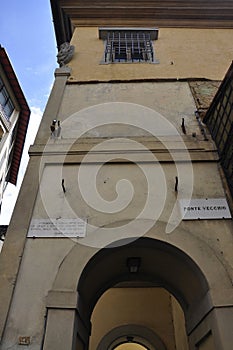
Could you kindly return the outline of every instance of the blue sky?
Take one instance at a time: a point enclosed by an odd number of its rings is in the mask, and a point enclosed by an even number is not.
[[[29,145],[32,144],[42,116],[54,79],[54,71],[58,66],[56,62],[56,56],[57,52],[54,28],[53,26],[51,9],[49,0],[40,0],[36,1],[30,0],[10,0],[1,2],[0,37],[0,43],[6,50],[27,101],[31,110],[31,116],[25,150],[17,187],[8,184],[4,197],[0,219],[0,224],[8,224],[16,197],[21,183],[28,159],[27,153]]]

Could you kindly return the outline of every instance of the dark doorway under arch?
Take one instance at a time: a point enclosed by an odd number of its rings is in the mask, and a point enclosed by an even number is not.
[[[186,320],[186,324],[187,330],[190,317],[189,312],[204,298],[208,290],[208,284],[203,273],[194,261],[188,255],[178,248],[168,243],[158,240],[150,238],[141,238],[131,243],[122,241],[118,246],[113,248],[107,247],[101,250],[91,258],[85,267],[79,280],[78,287],[79,296],[80,294],[78,309],[79,307],[81,318],[84,320],[85,324],[89,324],[94,307],[104,292],[113,287],[128,287],[133,288],[137,287],[162,288],[175,297],[182,307]],[[132,270],[129,265],[129,260],[133,261],[139,266],[134,266]]]
[[[130,343],[130,344],[126,342],[116,346],[113,350],[130,350],[128,349],[133,350],[149,350],[149,349],[138,343]]]
[[[178,248],[167,243],[159,240],[148,238],[141,238],[129,244],[123,241],[121,246],[114,248],[105,248],[101,250],[90,259],[83,271],[79,280],[78,287],[78,292],[82,297],[86,310],[86,315],[89,319],[93,309],[98,299],[105,291],[118,283],[126,282],[132,284],[136,281],[140,281],[150,283],[150,285],[159,286],[164,288],[174,295],[181,305],[185,313],[194,305],[196,305],[208,291],[208,284],[204,275],[198,266],[188,255]],[[140,258],[140,266],[136,274],[130,273],[127,264],[128,259],[132,257]]]
[[[127,324],[113,329],[103,337],[96,350],[106,349],[107,350],[122,350],[126,349],[130,347],[134,350],[166,350],[166,348],[159,336],[147,327],[135,324]]]

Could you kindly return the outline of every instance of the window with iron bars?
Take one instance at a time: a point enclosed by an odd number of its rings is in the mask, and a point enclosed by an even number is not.
[[[105,48],[104,55],[102,63],[121,63],[126,62],[130,63],[133,62],[137,63],[140,62],[155,63],[159,63],[155,58],[152,40],[157,39],[158,33],[158,29],[120,29],[116,30],[104,29],[100,29],[100,38],[103,38],[105,41]]]

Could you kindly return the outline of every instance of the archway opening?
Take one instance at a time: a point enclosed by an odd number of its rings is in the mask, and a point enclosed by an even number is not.
[[[105,349],[114,350],[113,345],[119,346],[113,342],[120,337],[130,335],[142,337],[146,341],[139,344],[150,350],[173,350],[177,348],[187,350],[187,330],[190,317],[189,311],[199,303],[208,291],[208,284],[202,272],[189,256],[179,249],[165,242],[149,238],[141,238],[132,243],[119,245],[115,248],[105,248],[98,252],[88,263],[84,269],[79,281],[78,290],[80,296],[78,309],[82,311],[81,317],[86,324],[91,321],[92,327],[89,345],[89,350],[96,349],[100,350]],[[129,331],[125,331],[115,334],[111,333],[127,325],[134,327],[144,327],[146,331],[133,328]],[[154,336],[152,341],[147,332],[152,332]]]
[[[121,344],[115,347],[114,350],[148,350],[147,348],[137,343],[130,343],[126,342],[126,343]]]
[[[93,311],[91,319],[92,329],[89,350],[95,349],[100,350],[104,349],[113,350],[118,349],[118,345],[128,344],[128,348],[134,350],[135,346],[134,344],[138,344],[145,349],[150,350],[172,350],[176,349],[188,350],[188,343],[186,334],[184,314],[182,309],[177,300],[165,289],[160,287],[156,287],[148,283],[133,282],[135,283],[121,283],[107,290],[99,299]]]

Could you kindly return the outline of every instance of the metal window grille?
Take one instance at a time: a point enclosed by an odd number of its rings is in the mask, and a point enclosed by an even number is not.
[[[150,33],[124,31],[108,31],[105,46],[104,59],[105,63],[124,62],[154,62],[154,54],[152,42],[151,38]]]

